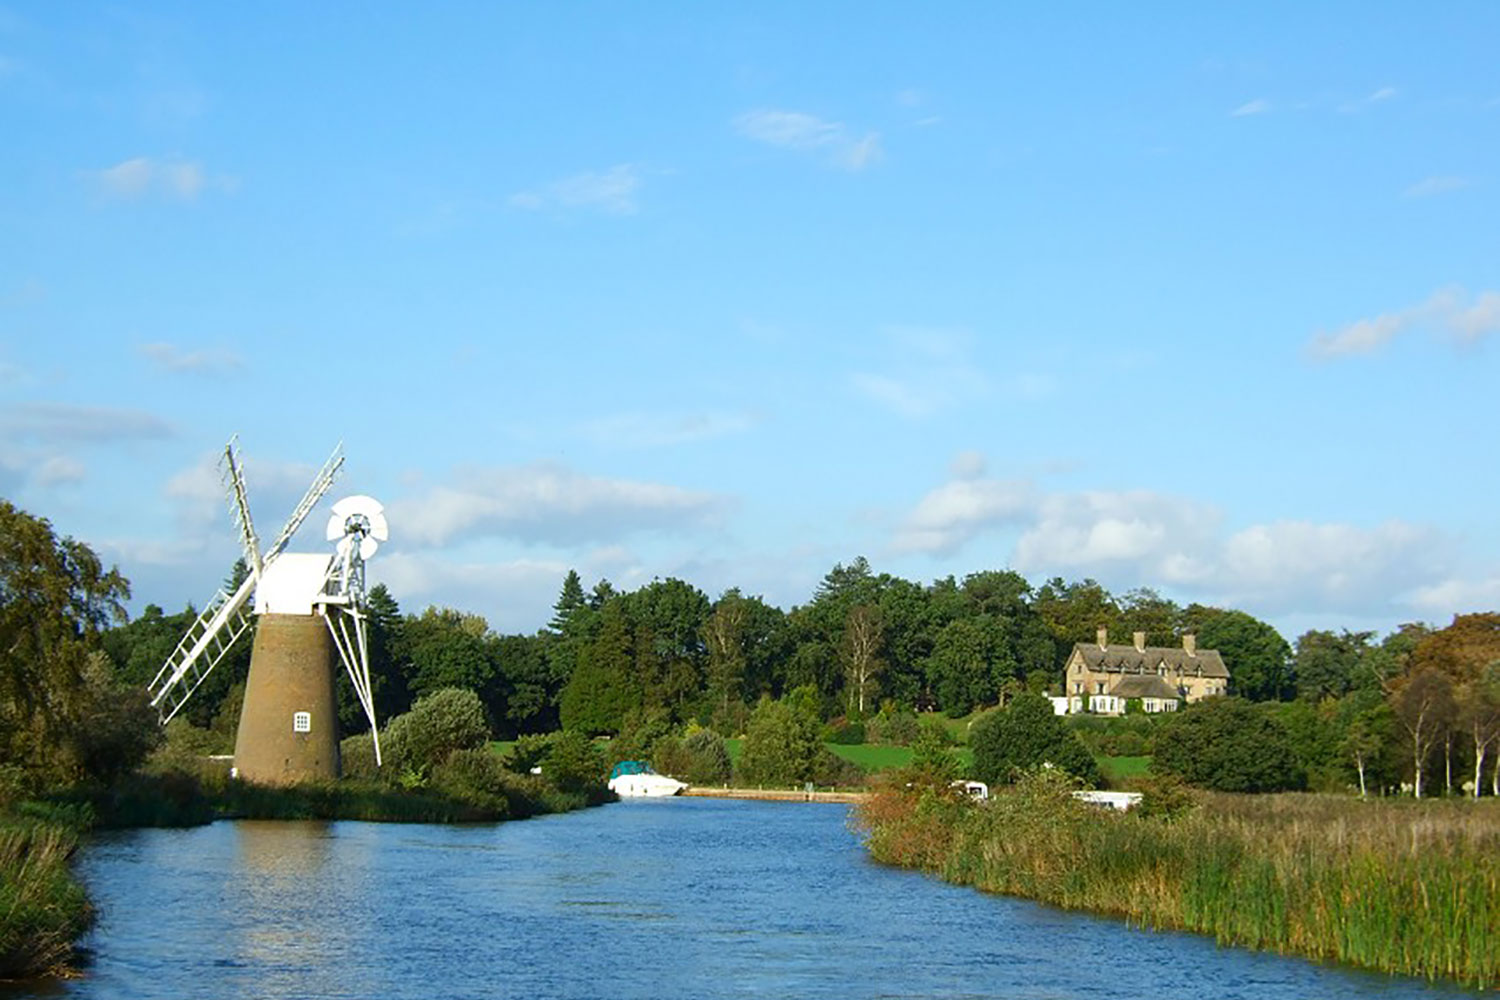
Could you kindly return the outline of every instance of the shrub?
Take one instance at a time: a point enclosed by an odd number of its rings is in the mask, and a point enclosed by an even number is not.
[[[1138,816],[1168,820],[1174,820],[1186,814],[1197,806],[1197,801],[1188,787],[1175,775],[1159,775],[1137,779],[1130,783],[1130,790],[1142,792],[1142,799],[1134,811]]]
[[[974,753],[974,768],[978,779],[992,784],[1012,781],[1015,773],[1050,764],[1091,785],[1097,785],[1102,778],[1091,753],[1055,714],[1047,697],[1032,693],[1017,695],[1008,708],[989,711],[973,722],[969,739]]]
[[[1287,732],[1281,724],[1240,698],[1209,698],[1178,712],[1162,726],[1155,742],[1154,770],[1177,775],[1189,784],[1213,790],[1231,792],[1265,792],[1303,788],[1305,779],[1296,762]]]
[[[741,779],[747,784],[795,786],[811,780],[820,744],[816,718],[802,702],[794,704],[791,698],[777,702],[764,696],[751,716],[739,763]]]
[[[819,747],[813,762],[810,779],[816,786],[847,787],[861,786],[867,783],[868,776],[864,770],[852,762],[834,753],[825,747]]]
[[[421,781],[455,750],[487,745],[490,734],[482,703],[474,692],[458,688],[445,688],[421,698],[410,711],[393,719],[388,726],[382,742],[383,753],[388,755],[393,774]]]
[[[830,724],[825,735],[824,741],[841,745],[863,745],[866,741],[866,726],[862,722],[844,720]]]
[[[436,790],[482,809],[497,819],[504,819],[510,811],[506,791],[509,775],[500,759],[485,746],[453,750],[444,762],[433,768],[429,784]]]
[[[562,791],[584,793],[603,785],[606,779],[607,767],[604,757],[591,740],[580,731],[566,730],[555,735],[548,751],[542,762],[543,776],[553,785]]]
[[[723,784],[730,780],[732,773],[732,764],[724,738],[710,729],[699,729],[689,733],[684,739],[682,744],[689,757],[689,765],[685,773],[686,780],[695,785]]]
[[[958,776],[958,762],[948,745],[948,733],[942,723],[935,720],[929,720],[922,723],[919,735],[912,743],[913,757],[910,769],[913,781],[920,784],[945,786]]]
[[[917,739],[919,732],[919,724],[916,714],[905,711],[883,712],[870,721],[865,728],[868,742],[879,744],[907,746]]]
[[[550,750],[556,734],[551,732],[541,734],[523,734],[518,737],[504,759],[505,766],[511,771],[522,774],[528,774],[535,768],[540,766]]]
[[[684,746],[682,739],[675,735],[667,735],[657,739],[651,748],[647,759],[651,767],[659,773],[683,778],[691,763],[690,756]]]
[[[377,767],[375,757],[374,740],[371,733],[367,732],[345,738],[340,745],[341,766],[343,777],[362,780],[374,780],[382,775],[382,769]],[[385,763],[389,766],[389,755],[384,744],[381,752]]]

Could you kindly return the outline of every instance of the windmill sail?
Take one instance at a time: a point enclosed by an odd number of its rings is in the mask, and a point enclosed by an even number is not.
[[[220,589],[198,617],[148,687],[152,706],[156,708],[163,726],[178,713],[197,688],[250,626],[250,617],[243,611],[254,589],[255,580],[252,575],[244,581],[232,596]]]
[[[313,508],[328,491],[341,470],[344,461],[341,444],[334,449],[271,546],[262,554],[250,513],[247,491],[236,438],[230,440],[221,461],[227,501],[240,532],[250,573],[232,595],[218,591],[159,670],[148,689],[163,726],[174,717],[241,636],[250,628],[250,617],[244,611],[268,566],[277,558]]]

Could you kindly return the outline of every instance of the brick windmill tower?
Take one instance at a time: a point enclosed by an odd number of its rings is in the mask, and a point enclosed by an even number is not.
[[[366,496],[349,496],[334,505],[324,535],[336,544],[333,553],[287,553],[286,545],[335,480],[344,462],[340,447],[329,457],[274,542],[262,552],[250,513],[246,484],[236,439],[230,439],[220,463],[229,506],[239,530],[249,574],[233,595],[220,590],[204,609],[148,687],[163,726],[174,717],[250,626],[249,608],[258,620],[235,749],[235,773],[243,780],[272,786],[340,776],[334,656],[343,664],[374,733],[377,764],[381,758],[369,672],[364,564],[389,535],[381,504]]]

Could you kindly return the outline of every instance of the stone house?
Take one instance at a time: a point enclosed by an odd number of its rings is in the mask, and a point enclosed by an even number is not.
[[[1096,643],[1076,643],[1065,665],[1065,694],[1069,713],[1089,712],[1112,715],[1123,715],[1128,701],[1138,698],[1147,713],[1174,711],[1183,703],[1226,693],[1229,672],[1217,650],[1197,650],[1195,634],[1184,634],[1181,647],[1146,647],[1144,632],[1134,632],[1132,645],[1110,644],[1106,628],[1099,628]]]

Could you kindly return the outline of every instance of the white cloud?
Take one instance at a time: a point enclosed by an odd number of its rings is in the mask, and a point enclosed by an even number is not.
[[[998,526],[1018,523],[1033,513],[1036,502],[1031,485],[1022,482],[987,479],[974,475],[973,457],[962,457],[955,463],[960,477],[942,485],[925,495],[902,521],[896,532],[892,547],[899,552],[952,553],[980,533]]]
[[[1203,504],[1149,491],[1100,491],[1052,494],[1041,499],[1017,541],[1014,554],[1015,565],[1024,571],[1042,571],[1059,567],[1099,569],[1110,564],[1134,566],[1144,579],[1165,579],[1175,583],[1189,582],[1183,575],[1201,570],[1201,554],[1217,523],[1218,513]]]
[[[49,487],[80,482],[85,478],[86,471],[82,463],[68,456],[54,455],[43,460],[36,470],[35,477],[38,484],[44,487]]]
[[[1452,606],[1450,591],[1440,590],[1439,562],[1445,541],[1431,528],[1393,520],[1374,527],[1290,520],[1250,525],[1225,534],[1222,513],[1210,503],[1148,490],[1045,492],[1029,481],[986,477],[981,460],[967,452],[954,462],[954,477],[925,494],[894,528],[892,549],[947,557],[981,536],[1013,537],[1008,564],[1025,575],[1094,577],[1115,586],[1151,585],[1180,588],[1194,600],[1245,607],[1260,615],[1321,611],[1366,612],[1372,607]]]
[[[762,109],[741,114],[734,122],[737,131],[748,138],[771,145],[795,150],[821,153],[836,165],[852,171],[859,171],[879,160],[883,154],[879,133],[872,131],[859,136],[842,123],[827,121],[806,113],[771,109]]]
[[[1243,117],[1268,113],[1271,109],[1271,103],[1265,99],[1254,99],[1239,106],[1229,113],[1231,117]]]
[[[709,412],[705,413],[667,414],[621,413],[585,422],[582,427],[584,435],[604,445],[629,448],[664,447],[693,443],[747,432],[758,422],[747,414]]]
[[[1462,341],[1471,342],[1493,333],[1500,332],[1500,292],[1487,291],[1478,295],[1471,305],[1456,307],[1447,318],[1448,327]]]
[[[982,452],[971,450],[957,454],[950,465],[950,472],[955,479],[964,480],[978,479],[983,476],[987,469],[987,461]]]
[[[165,342],[153,342],[140,345],[137,349],[139,353],[164,370],[179,373],[224,374],[236,371],[243,367],[244,361],[238,354],[226,349],[215,349],[186,351],[173,344]]]
[[[1404,596],[1404,602],[1422,613],[1439,620],[1449,615],[1471,611],[1500,609],[1500,577],[1488,577],[1477,579],[1467,579],[1454,577],[1417,587]]]
[[[135,157],[106,168],[82,171],[82,175],[105,197],[116,200],[138,200],[153,194],[172,200],[194,202],[207,187],[230,193],[237,188],[237,179],[226,176],[209,176],[199,162],[176,159],[155,159],[147,157]]]
[[[1227,539],[1219,571],[1240,600],[1251,600],[1280,612],[1314,607],[1352,609],[1384,601],[1392,603],[1415,580],[1431,578],[1435,570],[1433,560],[1441,541],[1431,529],[1393,520],[1368,529],[1346,524],[1286,521],[1250,526]]]
[[[1463,189],[1470,185],[1469,179],[1458,176],[1430,176],[1409,186],[1403,193],[1404,198],[1427,198]]]
[[[1343,113],[1354,113],[1362,111],[1379,104],[1387,102],[1398,96],[1398,90],[1391,86],[1384,86],[1379,88],[1362,98],[1342,104],[1337,109]]]
[[[851,375],[851,381],[855,388],[874,401],[900,415],[912,418],[927,416],[941,404],[941,399],[937,394],[926,391],[907,381],[891,376],[862,372]]]
[[[418,546],[441,546],[482,537],[502,537],[528,542],[563,544],[615,541],[637,532],[693,530],[713,524],[726,505],[725,497],[664,484],[590,476],[553,464],[538,463],[526,466],[467,470],[454,485],[436,486],[421,497],[392,503],[391,520],[403,524],[403,538]]]
[[[637,166],[626,163],[598,172],[584,172],[560,179],[533,190],[515,193],[508,201],[512,207],[528,210],[541,210],[551,208],[576,209],[592,209],[619,215],[633,214],[638,210],[637,195],[642,183],[641,173]]]
[[[590,580],[587,567],[559,560],[522,558],[506,560],[458,561],[428,552],[383,551],[369,564],[370,583],[384,583],[408,613],[415,613],[430,605],[451,607],[482,615],[496,632],[528,631],[547,621],[563,580],[570,568],[577,568]]]
[[[172,435],[172,429],[162,418],[141,410],[44,402],[0,405],[0,435],[11,440],[32,440],[44,443],[69,442],[84,442],[95,443],[134,440],[162,439]]]
[[[882,330],[871,350],[883,363],[880,370],[857,371],[850,375],[850,382],[857,391],[894,413],[907,418],[921,418],[981,395],[989,389],[989,379],[972,357],[974,338],[965,331],[898,327]]]
[[[1325,360],[1374,352],[1396,337],[1414,328],[1426,328],[1446,334],[1457,343],[1471,343],[1500,331],[1500,292],[1482,291],[1470,302],[1465,291],[1457,286],[1438,290],[1422,303],[1397,311],[1358,320],[1330,333],[1319,332],[1307,345],[1307,354],[1316,359]]]
[[[242,466],[252,517],[263,545],[275,538],[317,474],[318,468],[302,462],[286,462],[253,455],[242,455]],[[203,454],[194,464],[172,475],[162,489],[166,497],[175,503],[184,530],[222,535],[238,544],[239,540],[228,510],[220,463],[222,452]],[[308,520],[316,521],[316,513]]]

